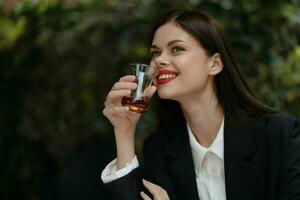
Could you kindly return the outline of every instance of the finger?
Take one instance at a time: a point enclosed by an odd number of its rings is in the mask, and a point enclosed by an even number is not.
[[[145,186],[153,196],[155,198],[153,199],[169,200],[169,197],[167,191],[165,190],[161,187],[160,186],[150,182],[144,179],[143,178],[143,182]]]
[[[161,190],[159,186],[152,183],[144,179],[143,178],[143,183],[144,185],[149,191],[152,195],[156,197],[157,196],[161,196],[162,194]]]
[[[125,113],[129,111],[129,107],[125,106],[122,106],[118,107],[114,107],[106,108],[103,110],[103,114],[106,116],[110,116],[116,114]]]
[[[151,198],[146,194],[142,191],[140,194],[143,199],[146,200],[151,200]]]
[[[136,76],[132,75],[127,75],[122,77],[118,80],[121,82],[126,81],[131,82],[135,80],[136,78]]]
[[[115,101],[120,101],[120,100],[123,96],[127,96],[131,94],[131,90],[127,90],[129,89],[125,90],[122,90],[110,91],[107,96],[105,103],[105,106],[109,106],[111,104],[117,102]]]
[[[166,190],[163,189],[163,196],[165,200],[170,200],[170,199]]]
[[[137,85],[135,82],[117,82],[113,85],[112,90],[115,90],[128,89],[132,90],[136,89]]]

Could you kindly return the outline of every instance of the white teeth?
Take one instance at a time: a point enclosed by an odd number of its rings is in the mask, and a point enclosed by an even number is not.
[[[163,79],[174,78],[177,76],[174,74],[161,74],[163,75],[159,75],[158,79],[160,80]]]

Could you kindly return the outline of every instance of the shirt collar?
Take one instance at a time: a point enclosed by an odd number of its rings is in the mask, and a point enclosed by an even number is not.
[[[200,168],[202,164],[203,159],[208,151],[210,151],[217,155],[220,159],[224,160],[224,117],[216,137],[210,147],[208,148],[203,147],[202,145],[198,143],[191,129],[187,123],[186,124],[189,136],[189,139],[191,147],[193,158],[195,165],[196,168]]]
[[[220,127],[216,137],[212,144],[209,148],[212,152],[216,154],[220,159],[224,160],[224,117]]]

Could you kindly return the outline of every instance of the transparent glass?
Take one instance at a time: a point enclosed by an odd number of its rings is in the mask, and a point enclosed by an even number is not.
[[[150,66],[146,64],[136,63],[130,65],[131,70],[131,74],[136,76],[137,89],[132,91],[130,96],[125,96],[122,98],[122,102],[121,102],[123,106],[128,106],[130,110],[131,111],[139,113],[144,113],[148,111],[149,109],[149,93],[153,78],[153,76],[150,69]]]

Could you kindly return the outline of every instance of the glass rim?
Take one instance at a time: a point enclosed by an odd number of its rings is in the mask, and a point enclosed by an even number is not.
[[[131,63],[130,66],[137,66],[137,65],[149,67],[150,65],[149,64],[139,63]]]

